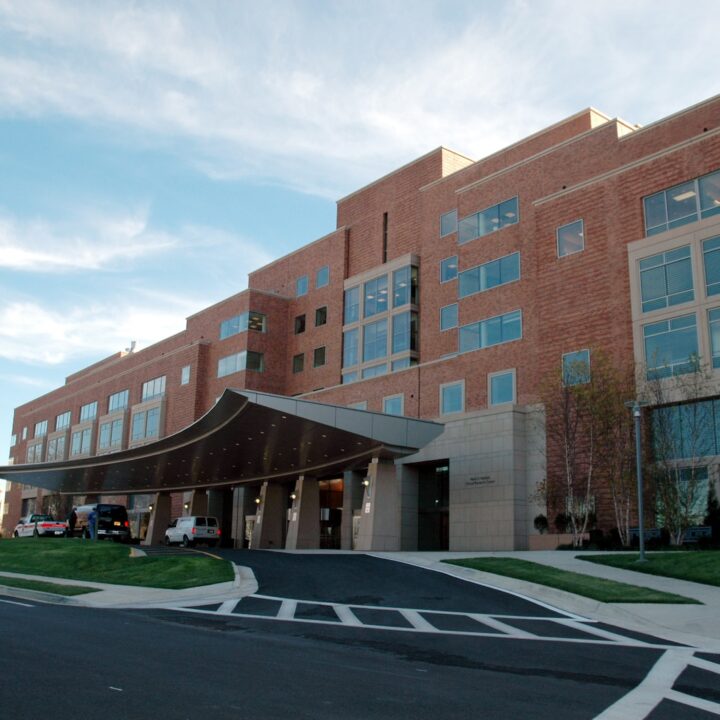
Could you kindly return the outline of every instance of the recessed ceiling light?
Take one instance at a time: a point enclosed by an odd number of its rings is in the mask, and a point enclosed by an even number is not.
[[[681,202],[689,199],[695,197],[696,193],[692,190],[690,190],[675,196],[672,196],[672,199],[678,202]]]

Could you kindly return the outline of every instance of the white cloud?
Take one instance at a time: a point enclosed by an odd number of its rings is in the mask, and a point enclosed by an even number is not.
[[[569,4],[563,1],[489,3],[455,2],[275,2],[271,4],[191,2],[52,2],[36,0],[0,0],[0,97],[0,113],[25,115],[57,113],[156,133],[158,140],[179,139],[184,157],[219,176],[260,176],[296,188],[335,197],[441,143],[478,157],[591,104],[632,121],[647,122],[699,100],[713,92],[701,70],[720,61],[720,46],[714,36],[715,0],[685,4],[679,23],[675,6],[663,0]]]

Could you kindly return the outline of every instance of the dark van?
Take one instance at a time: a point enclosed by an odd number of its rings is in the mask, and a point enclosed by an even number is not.
[[[94,508],[98,515],[97,519],[98,539],[111,538],[116,541],[125,542],[130,541],[130,531],[127,511],[125,505],[98,503],[79,506],[75,509],[77,518],[75,527],[74,535],[89,538],[90,532],[88,525],[88,519],[91,512]]]

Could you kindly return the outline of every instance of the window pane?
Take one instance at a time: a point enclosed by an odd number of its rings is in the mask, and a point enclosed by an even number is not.
[[[359,320],[359,287],[355,287],[345,291],[344,314],[344,323],[348,324]]]
[[[441,215],[440,226],[440,233],[441,237],[451,234],[457,230],[457,210],[453,210]]]
[[[259,352],[251,351],[247,351],[245,358],[245,369],[260,372],[264,372],[264,354]]]
[[[663,231],[667,229],[667,217],[665,195],[664,191],[645,198],[644,201],[646,235],[651,235]]]
[[[359,333],[359,329],[357,328],[347,331],[343,335],[343,367],[346,367],[356,365],[359,361],[358,351]]]
[[[323,266],[317,271],[316,276],[316,288],[320,288],[328,285],[329,281],[329,266]]]
[[[441,330],[445,330],[457,327],[458,321],[458,305],[457,303],[441,308],[440,326]]]
[[[441,388],[441,414],[447,414],[459,412],[463,411],[463,386],[461,382],[456,384],[447,386]]]
[[[677,227],[697,219],[697,195],[694,181],[689,181],[666,191],[666,196],[668,220],[668,224],[669,228]]]
[[[327,323],[327,307],[316,308],[315,317],[315,325],[316,327],[324,325]]]
[[[393,324],[392,351],[393,354],[400,352],[405,351],[410,349],[410,313],[406,312],[393,316],[392,320]]]
[[[478,214],[474,214],[459,221],[458,226],[458,243],[461,244],[472,240],[479,237],[478,224]]]
[[[557,229],[557,248],[558,256],[561,257],[584,250],[584,232],[583,221],[580,220],[561,227]]]
[[[362,379],[370,378],[386,374],[387,372],[387,364],[378,365],[363,369],[362,374]]]
[[[294,322],[294,334],[300,334],[304,332],[306,324],[305,321],[305,316],[304,314],[296,316]]]
[[[293,373],[303,372],[304,366],[304,354],[300,353],[302,354],[294,355],[292,363]]]
[[[363,350],[363,361],[368,361],[387,356],[387,320],[382,320],[377,322],[366,325],[364,329]]]
[[[720,293],[720,236],[703,242],[704,254],[704,263],[706,287],[707,296],[715,295]]]
[[[325,358],[325,346],[314,349],[314,367],[324,366],[326,361]]]
[[[386,414],[401,416],[403,415],[403,396],[393,396],[395,397],[383,398],[383,412]]]
[[[490,404],[493,405],[505,403],[509,403],[514,401],[514,371],[493,375],[490,379]]]
[[[642,305],[643,313],[693,300],[694,296],[690,250],[689,245],[642,259],[639,264],[640,273]]]
[[[498,213],[499,227],[503,227],[517,223],[519,219],[518,214],[518,198],[516,197],[498,204]]]
[[[588,350],[582,350],[576,352],[564,354],[562,359],[563,367],[563,381],[565,385],[573,385],[582,384],[590,382],[590,354]]]
[[[393,273],[393,307],[400,307],[410,302],[411,280],[410,265]]]
[[[720,213],[720,171],[718,171],[699,179],[700,200],[702,216],[703,218]]]
[[[159,416],[160,412],[159,408],[153,408],[147,411],[146,431],[145,436],[148,437],[156,437],[159,433]]]
[[[387,299],[388,301],[387,274],[368,282],[364,286],[364,317],[369,317],[386,311],[388,307]]]
[[[643,330],[648,379],[659,378],[696,371],[698,352],[698,346],[695,315],[688,315],[668,321],[664,321],[644,326]]]
[[[458,293],[460,298],[479,292],[485,291],[504,284],[518,280],[520,276],[520,252],[512,254],[459,273]]]
[[[308,293],[308,277],[305,275],[300,277],[296,281],[296,296],[302,296]]]
[[[456,278],[458,274],[458,263],[457,256],[452,256],[441,261],[440,278],[441,282],[446,282]]]

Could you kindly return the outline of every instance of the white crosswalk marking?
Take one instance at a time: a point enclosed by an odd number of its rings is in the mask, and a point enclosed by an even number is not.
[[[352,611],[352,609],[346,605],[336,605],[334,608],[336,613],[343,624],[353,626],[362,626],[363,624]]]
[[[294,615],[296,610],[297,605],[297,601],[293,600],[286,600],[288,599],[282,601],[281,607],[279,609],[277,614],[277,618],[282,619],[294,619]]]
[[[422,617],[418,611],[406,609],[400,609],[399,612],[414,628],[427,632],[438,632],[437,628],[429,623],[426,619]]]

